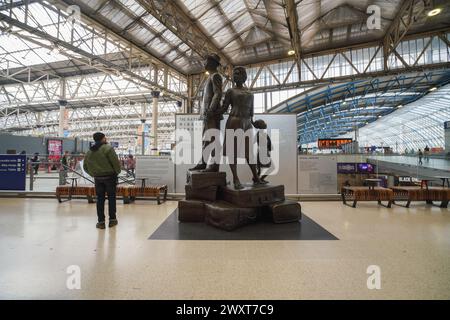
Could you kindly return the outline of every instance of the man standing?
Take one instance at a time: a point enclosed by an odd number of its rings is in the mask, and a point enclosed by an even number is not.
[[[67,180],[69,164],[69,152],[67,151],[66,150],[62,158],[61,159],[60,178],[60,182],[59,183],[60,185],[64,185],[67,184]]]
[[[96,132],[93,136],[95,143],[86,154],[83,164],[83,167],[86,172],[95,179],[95,186],[97,198],[97,210],[98,222],[96,227],[100,229],[105,229],[105,216],[104,212],[105,196],[105,191],[108,196],[109,227],[112,227],[118,224],[116,217],[116,193],[117,177],[121,170],[120,162],[113,148],[107,143],[105,135],[100,132]]]
[[[200,112],[200,118],[203,122],[203,139],[205,139],[205,132],[210,129],[215,129],[220,130],[220,122],[223,118],[223,111],[221,110],[222,86],[222,78],[217,70],[220,65],[220,57],[215,53],[207,55],[205,63],[205,69],[209,76],[205,83],[203,98],[203,101]],[[213,172],[217,172],[219,169],[219,163],[213,163],[207,167],[207,163],[210,155],[203,155],[203,153],[208,145],[214,142],[214,136],[209,141],[203,140],[202,146],[202,157],[199,163],[194,167],[189,170],[201,170]],[[210,156],[215,157],[215,152],[213,148]]]

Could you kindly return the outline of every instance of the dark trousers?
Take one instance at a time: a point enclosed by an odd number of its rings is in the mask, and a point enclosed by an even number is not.
[[[212,117],[203,121],[203,139],[205,139],[205,132],[210,129],[215,129],[220,130],[220,118],[214,117],[216,118]],[[212,137],[211,140],[203,140],[202,143],[202,152],[204,152],[208,145],[214,142],[216,137]],[[202,156],[201,163],[207,163],[210,156],[213,157],[215,156],[215,151],[213,148],[210,155],[204,155],[207,157],[205,158]]]
[[[117,178],[114,176],[107,177],[95,177],[95,184],[97,199],[97,214],[99,222],[105,222],[105,216],[104,212],[105,208],[105,192],[108,196],[108,211],[110,220],[116,219],[116,192]]]

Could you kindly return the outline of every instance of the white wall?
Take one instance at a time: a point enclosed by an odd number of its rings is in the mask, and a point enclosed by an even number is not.
[[[283,184],[285,187],[285,192],[294,194],[297,193],[297,149],[296,114],[255,114],[253,120],[262,119],[268,124],[268,132],[274,145],[276,144],[271,133],[272,129],[279,129],[279,143],[274,148],[279,148],[279,170],[277,174],[268,177],[267,180],[272,184]],[[175,164],[175,189],[177,193],[184,193],[184,187],[186,183],[186,173],[188,169],[194,166],[194,164]],[[198,121],[198,115],[177,114],[176,117],[176,129],[184,128],[180,123],[186,126],[186,123]],[[251,183],[251,172],[249,168],[246,164],[238,164],[238,174],[242,183]],[[227,172],[227,181],[232,181],[232,176],[228,165],[222,164],[220,170]],[[221,123],[221,129],[224,133],[227,116]],[[201,155],[197,155],[193,162],[194,163],[199,161]],[[274,159],[274,152],[278,151],[274,149],[272,152],[272,162]],[[194,127],[194,123],[192,123],[192,128]]]

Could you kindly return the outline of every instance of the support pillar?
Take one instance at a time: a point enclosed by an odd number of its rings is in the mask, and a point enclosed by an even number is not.
[[[143,103],[141,106],[141,147],[141,154],[144,155],[145,153],[145,125],[146,119],[147,107],[146,103]]]
[[[58,100],[59,104],[59,117],[58,136],[60,137],[64,137],[64,130],[68,129],[67,128],[66,110],[67,100],[60,99],[62,100]]]
[[[60,97],[58,101],[60,109],[59,116],[58,136],[63,138],[64,134],[64,130],[67,129],[66,126],[66,107],[67,103],[66,96],[66,82],[64,78],[63,77],[60,81]]]
[[[158,102],[160,94],[160,91],[152,91],[152,98],[153,96],[152,105],[152,128],[151,132],[152,138],[152,154],[157,154],[158,150],[158,136],[157,132],[158,114],[159,113],[158,108]]]

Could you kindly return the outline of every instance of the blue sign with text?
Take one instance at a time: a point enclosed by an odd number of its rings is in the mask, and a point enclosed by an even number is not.
[[[26,155],[0,155],[0,190],[21,190],[25,191],[26,185]]]

